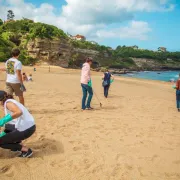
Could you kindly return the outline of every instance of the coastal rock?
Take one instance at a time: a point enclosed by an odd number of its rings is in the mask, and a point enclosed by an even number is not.
[[[71,55],[71,47],[70,43],[67,42],[69,41],[62,39],[55,40],[45,39],[40,39],[36,38],[38,39],[30,40],[27,44],[27,49],[28,55],[34,58],[41,59],[39,60],[44,61],[48,63],[48,64],[55,65],[63,67],[68,67],[68,63]]]

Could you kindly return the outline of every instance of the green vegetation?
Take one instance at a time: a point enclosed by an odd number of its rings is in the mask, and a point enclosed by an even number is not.
[[[45,24],[43,23],[34,23],[34,21],[24,18],[21,20],[14,21],[13,18],[14,18],[12,13],[14,12],[8,12],[9,21],[3,25],[3,21],[2,24],[0,19],[0,61],[2,62],[7,60],[11,56],[10,52],[13,47],[17,47],[21,49],[21,54],[20,59],[24,65],[32,64],[36,62],[36,60],[31,57],[29,57],[26,51],[24,48],[30,39],[39,38],[46,38],[53,39],[62,38],[67,39],[67,35],[61,30],[54,26]]]
[[[77,41],[73,40],[72,43],[72,44],[75,48],[86,49],[90,50],[94,50],[102,52],[106,52],[111,53],[110,47],[107,47],[103,45],[95,44],[90,43],[92,42],[84,41]]]
[[[3,25],[3,22],[1,18],[0,21],[0,26]]]
[[[2,36],[0,36],[0,62],[3,62],[7,60],[11,55],[11,51],[12,49],[15,45],[9,41],[2,38]]]
[[[167,61],[167,59],[171,59],[177,61],[179,61],[180,63],[180,52],[159,52],[147,50],[138,50],[138,49],[136,50],[130,47],[122,46],[123,47],[119,46],[118,46],[114,52],[113,50],[113,56],[116,58],[120,57],[125,58],[129,57],[140,58],[144,58],[157,60],[159,62]]]

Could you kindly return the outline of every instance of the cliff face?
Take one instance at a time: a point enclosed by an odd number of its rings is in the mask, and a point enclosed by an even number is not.
[[[30,40],[27,45],[27,51],[30,56],[34,58],[40,59],[40,60],[48,63],[52,65],[55,65],[63,67],[68,67],[68,63],[71,55],[71,46],[67,41],[67,40],[60,39],[60,40],[39,39],[34,39],[36,40]]]
[[[64,67],[68,67],[71,63],[77,67],[81,65],[86,57],[91,57],[93,58],[95,62],[95,66],[97,66],[101,65],[101,61],[103,60],[104,62],[108,61],[109,57],[110,56],[106,53],[100,53],[99,51],[84,49],[73,48],[71,44],[71,43],[66,40],[62,39],[58,40],[40,39],[33,39],[35,40],[30,40],[27,44],[26,48],[27,48],[28,55],[32,57],[40,60],[49,64]]]
[[[86,57],[92,57],[94,60],[94,67],[103,66],[108,66],[112,65],[113,61],[113,59],[111,55],[106,52],[102,52],[93,50],[85,49],[74,48],[71,43],[71,42],[66,39],[51,40],[49,39],[37,39],[37,38],[33,40],[30,40],[27,44],[26,48],[29,56],[41,60],[41,61],[51,65],[55,65],[67,68],[68,67],[80,67]],[[140,58],[132,58],[136,65],[136,66],[126,68],[124,69],[135,70],[161,70],[180,69],[180,65],[174,64],[163,64],[159,62],[152,59]]]

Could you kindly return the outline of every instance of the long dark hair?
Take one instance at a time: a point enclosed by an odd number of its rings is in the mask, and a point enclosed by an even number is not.
[[[3,100],[1,102],[3,106],[7,100],[10,99],[15,99],[12,97],[14,96],[6,93]]]

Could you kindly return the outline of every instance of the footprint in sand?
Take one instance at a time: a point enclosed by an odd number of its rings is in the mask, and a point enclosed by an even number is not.
[[[81,150],[81,147],[74,147],[73,150],[76,151]]]
[[[7,165],[1,168],[0,169],[0,174],[3,174],[7,176],[12,178],[14,175],[15,168],[14,165]]]

